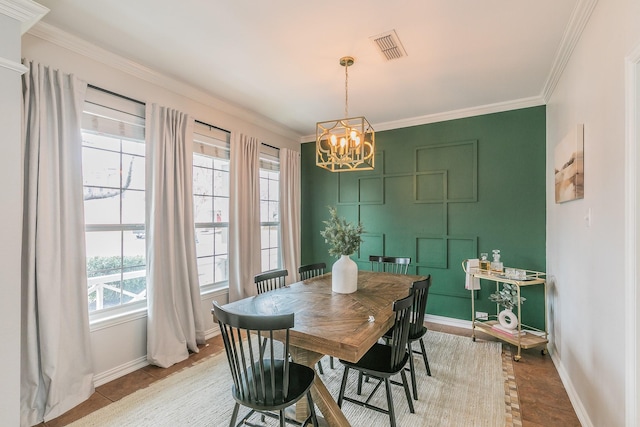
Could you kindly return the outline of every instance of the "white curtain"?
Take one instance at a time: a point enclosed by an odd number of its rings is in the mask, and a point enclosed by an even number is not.
[[[93,370],[89,331],[84,228],[81,119],[86,83],[74,77],[34,62],[27,62],[28,72],[23,76],[24,128],[24,189],[22,274],[21,391],[21,426],[29,426],[55,418],[87,399],[93,392]],[[4,183],[8,185],[21,185],[18,183]]]
[[[148,310],[147,333],[147,358],[149,362],[161,367],[167,367],[187,358],[190,351],[198,352],[197,344],[205,344],[204,329],[196,258],[192,184],[192,167],[193,119],[183,113],[154,104],[147,107],[147,142],[146,146],[147,172],[146,202],[147,244],[147,290]]]
[[[235,301],[258,293],[252,277],[261,271],[260,249],[261,245],[259,157],[260,144],[257,139],[241,134],[234,134],[231,148],[230,163],[231,176],[230,191],[234,197],[230,200],[229,242],[229,301]]]
[[[282,247],[282,254],[284,262],[284,268],[288,269],[289,273],[287,279],[287,283],[291,283],[297,281],[297,270],[300,264],[301,255],[300,224],[300,153],[283,147],[280,151],[280,201],[281,223]]]

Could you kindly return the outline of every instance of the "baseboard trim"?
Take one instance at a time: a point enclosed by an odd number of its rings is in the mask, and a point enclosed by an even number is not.
[[[551,347],[550,351],[550,355],[571,402],[578,418],[583,427],[593,427],[594,425],[589,417],[581,400],[568,374],[556,352]]]
[[[456,327],[463,328],[471,330],[472,326],[471,321],[440,316],[427,314],[425,317],[425,321],[443,325]]]
[[[149,365],[146,356],[144,356],[131,361],[98,374],[94,375],[94,387],[98,387],[109,382]]]

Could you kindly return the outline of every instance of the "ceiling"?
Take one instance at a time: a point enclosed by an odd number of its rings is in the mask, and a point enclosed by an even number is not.
[[[42,21],[71,34],[227,102],[281,124],[302,138],[315,134],[315,122],[345,117],[345,69],[338,63],[341,56],[352,55],[356,63],[349,68],[348,93],[349,116],[364,115],[377,131],[427,121],[431,117],[490,106],[542,105],[563,53],[570,49],[572,23],[581,4],[581,0],[386,0],[328,0],[320,1],[270,0],[266,1],[244,0],[225,1],[215,0],[113,0],[97,2],[82,0],[36,0],[51,10]],[[394,29],[408,56],[387,61],[370,38]]]

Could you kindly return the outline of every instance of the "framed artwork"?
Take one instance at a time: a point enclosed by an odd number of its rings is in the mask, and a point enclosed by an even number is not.
[[[554,155],[555,183],[555,199],[556,203],[560,203],[584,198],[584,124],[578,124],[573,130],[569,132],[555,148]]]

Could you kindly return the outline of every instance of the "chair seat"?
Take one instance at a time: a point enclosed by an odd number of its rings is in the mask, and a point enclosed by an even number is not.
[[[298,400],[307,393],[313,382],[315,374],[314,369],[306,366],[291,362],[289,364],[289,373],[288,396],[283,396],[284,385],[282,385],[284,360],[275,360],[275,378],[276,382],[275,387],[276,392],[275,397],[272,393],[270,367],[270,361],[265,358],[263,367],[265,387],[265,393],[262,397],[262,383],[260,375],[253,375],[254,369],[262,369],[258,364],[248,369],[249,375],[249,383],[243,378],[241,382],[243,386],[244,393],[239,393],[235,385],[232,388],[232,395],[237,402],[256,410],[276,410],[287,407]],[[258,399],[254,390],[258,390],[262,398]],[[255,377],[259,381],[253,381]]]
[[[343,360],[339,361],[347,366],[356,368],[364,374],[376,377],[387,377],[396,373],[402,369],[398,367],[404,367],[409,357],[408,351],[405,354],[398,366],[392,367],[388,364],[391,357],[392,347],[384,344],[375,343],[362,357],[358,362],[354,363]]]
[[[417,332],[413,333],[410,332],[408,336],[408,340],[411,341],[415,341],[421,338],[426,334],[427,330],[427,328],[423,326],[423,327],[418,330]],[[392,335],[392,329],[389,329],[383,336],[384,339],[390,339]]]

